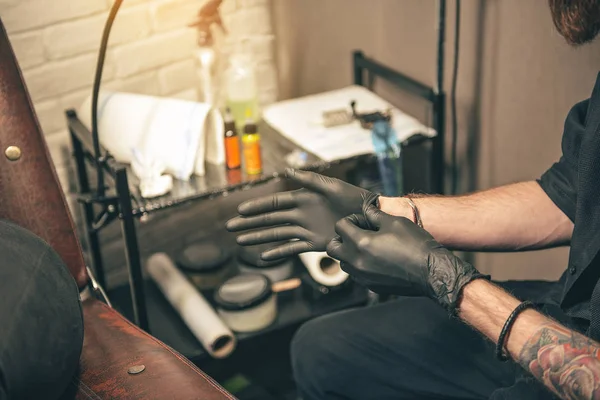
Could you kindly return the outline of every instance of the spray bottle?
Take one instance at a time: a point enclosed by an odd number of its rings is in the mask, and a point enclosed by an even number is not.
[[[223,119],[218,109],[215,93],[216,88],[213,84],[217,55],[213,47],[214,43],[213,33],[225,32],[219,11],[222,0],[207,0],[199,10],[196,20],[190,26],[196,28],[198,36],[198,48],[195,52],[199,82],[199,100],[209,104],[212,108],[208,114],[205,129],[205,137],[201,142],[198,149],[199,155],[196,160],[195,173],[201,176],[205,173],[205,161],[215,164],[223,164],[225,160],[225,152],[222,139]],[[219,28],[215,31],[214,27]]]
[[[258,115],[258,91],[255,71],[252,58],[248,52],[242,50],[242,44],[239,44],[235,53],[231,54],[229,62],[230,64],[225,74],[225,82],[226,102],[231,111],[239,131],[243,128],[247,116],[246,113],[249,110],[252,116]]]

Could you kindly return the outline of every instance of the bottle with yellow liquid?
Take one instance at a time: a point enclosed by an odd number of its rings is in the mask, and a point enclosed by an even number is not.
[[[245,172],[249,175],[258,175],[262,173],[262,167],[261,146],[260,135],[258,131],[256,123],[251,119],[251,111],[247,109],[246,116],[247,116],[242,138],[242,144],[244,159]]]
[[[226,71],[225,89],[227,105],[231,111],[239,133],[242,129],[246,120],[248,109],[253,116],[258,115],[258,94],[256,76],[252,58],[249,54],[242,53],[231,54],[229,67]]]

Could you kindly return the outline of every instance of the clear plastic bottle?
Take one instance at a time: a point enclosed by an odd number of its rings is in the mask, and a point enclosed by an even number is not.
[[[258,105],[257,84],[254,66],[250,55],[241,53],[231,55],[230,60],[230,65],[226,73],[225,79],[226,99],[227,107],[230,109],[239,132],[243,129],[246,119],[246,114],[248,110],[253,117],[259,115]]]
[[[391,126],[389,121],[380,120],[374,122],[371,135],[376,155],[377,155],[379,171],[383,185],[383,195],[393,197],[397,197],[403,195],[403,176],[401,152],[401,145],[398,140],[396,132]]]

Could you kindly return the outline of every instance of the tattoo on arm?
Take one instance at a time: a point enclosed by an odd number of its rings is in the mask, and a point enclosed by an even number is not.
[[[563,399],[575,400],[584,399],[588,400],[600,399],[600,344],[585,336],[555,324],[548,324],[541,327],[525,344],[518,358],[519,363],[546,386]]]

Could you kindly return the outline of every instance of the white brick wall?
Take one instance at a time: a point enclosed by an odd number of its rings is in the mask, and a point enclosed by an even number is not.
[[[43,63],[45,60],[43,37],[42,30],[20,33],[18,33],[11,35],[11,42],[22,69],[26,69],[37,66]]]
[[[150,8],[150,12],[152,16],[153,30],[160,32],[180,28],[189,24],[197,14],[200,8],[197,0],[160,0],[152,4]]]
[[[163,95],[177,92],[188,89],[192,89],[196,90],[197,85],[190,85],[191,81],[195,83],[197,74],[196,69],[196,65],[194,61],[189,59],[171,65],[161,69],[158,73],[158,80],[160,84],[160,91]]]
[[[0,4],[2,8],[0,12],[3,21],[8,32],[18,32],[25,31],[52,25],[65,21],[101,12],[106,10],[108,6],[105,0],[86,0],[84,1],[74,0],[3,0]]]
[[[191,29],[179,29],[179,30],[158,35],[121,46],[117,47],[113,52],[116,71],[116,76],[120,78],[131,76],[142,72],[171,64],[178,61],[191,58],[196,45],[196,32]]]
[[[171,97],[183,100],[189,100],[193,101],[197,99],[197,90],[193,89],[190,89],[175,93],[170,96]]]
[[[5,25],[22,70],[42,127],[48,139],[50,149],[62,181],[66,181],[65,154],[64,147],[69,145],[69,136],[66,131],[64,109],[77,107],[90,95],[98,49],[104,23],[113,0],[0,0],[0,15]],[[189,26],[206,0],[124,0],[111,33],[110,44],[104,71],[103,88],[107,89],[192,100],[196,100],[198,84],[194,54],[197,45],[195,31]],[[276,72],[273,59],[273,39],[268,0],[225,0],[220,10],[229,34],[217,42],[216,50],[223,53],[221,68],[225,67],[227,53],[236,41],[247,40],[255,57],[262,103],[272,102],[277,97]]]
[[[90,86],[94,73],[96,62],[96,54],[90,53],[71,58],[57,61],[47,62],[37,67],[23,71],[28,89],[33,100],[36,105],[39,101],[67,94],[73,91]],[[110,57],[107,57],[107,61],[104,69],[104,76],[109,81],[114,75],[114,69]]]
[[[43,31],[45,49],[50,59],[61,59],[88,52],[97,52],[99,46],[106,17],[105,13],[48,27]],[[126,43],[148,37],[151,31],[150,15],[146,6],[140,5],[135,7],[125,7],[120,11],[111,31],[110,42],[110,48],[114,48],[120,44]]]
[[[126,78],[118,79],[103,85],[103,88],[114,91],[118,90],[124,92],[135,93],[154,96],[158,96],[161,94],[158,77],[158,70],[152,70],[134,75]],[[172,91],[164,94],[170,95],[175,91]]]
[[[63,129],[65,125],[65,119],[60,101],[56,99],[52,99],[38,102],[35,106],[36,112],[41,125],[42,130],[45,132],[49,132],[53,133]]]

